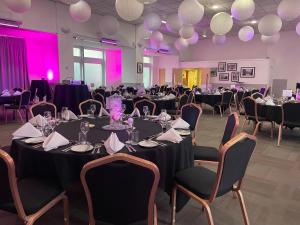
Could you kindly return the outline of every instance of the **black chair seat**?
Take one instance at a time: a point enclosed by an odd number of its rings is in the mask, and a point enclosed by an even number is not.
[[[177,183],[178,184],[184,187],[200,197],[207,200],[210,198],[215,182],[216,177],[216,173],[208,169],[203,167],[198,166],[196,167],[190,168],[180,171],[175,175],[175,179]],[[218,196],[225,194],[231,190],[223,190],[219,188],[217,195]]]
[[[195,146],[193,147],[194,153],[194,160],[199,160],[214,161],[218,161],[219,159],[219,152],[217,148],[205,146]]]
[[[147,221],[145,220],[143,221],[139,221],[134,223],[126,224],[127,225],[148,225]],[[115,224],[107,223],[99,221],[96,221],[96,225],[125,225],[123,224]]]
[[[18,187],[22,204],[27,215],[33,214],[42,208],[51,201],[57,196],[63,192],[63,189],[55,182],[51,180],[42,180],[34,178],[30,178],[26,179],[18,180]],[[15,204],[12,202],[4,204],[0,204],[0,209],[4,210],[9,212],[16,213]]]

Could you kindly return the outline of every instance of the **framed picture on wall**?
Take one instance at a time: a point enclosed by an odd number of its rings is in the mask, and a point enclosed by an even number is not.
[[[219,73],[219,80],[222,81],[229,81],[229,73]]]
[[[143,63],[139,62],[137,64],[137,73],[143,73]]]
[[[239,82],[239,80],[240,72],[231,72],[231,82]]]
[[[226,62],[219,62],[218,65],[218,72],[226,72]]]
[[[237,71],[237,63],[227,63],[227,71]]]
[[[243,78],[255,78],[255,67],[243,67],[241,68],[240,77]]]
[[[213,77],[217,77],[217,74],[218,68],[211,68],[210,72],[210,76]]]

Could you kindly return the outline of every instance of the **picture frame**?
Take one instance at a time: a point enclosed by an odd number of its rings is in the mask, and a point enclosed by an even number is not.
[[[231,82],[239,82],[239,80],[240,72],[231,72]]]
[[[219,62],[218,65],[218,72],[226,72],[226,62]]]
[[[229,81],[229,73],[219,73],[219,80],[222,81]]]
[[[139,62],[137,62],[137,73],[143,73],[143,63]]]
[[[242,67],[240,73],[240,78],[255,78],[255,67]]]
[[[219,68],[211,68],[210,73],[210,77],[217,77],[218,69]]]
[[[237,63],[227,63],[227,71],[237,71]]]

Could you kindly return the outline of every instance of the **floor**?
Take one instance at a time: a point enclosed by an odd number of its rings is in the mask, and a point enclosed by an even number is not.
[[[253,155],[245,177],[242,189],[244,194],[246,204],[248,211],[251,224],[260,225],[300,225],[300,134],[299,130],[284,130],[281,147],[276,146],[276,141],[277,129],[273,139],[270,138],[270,125],[264,124],[261,131],[257,134],[258,139],[256,149]],[[239,225],[243,223],[238,201],[230,194],[216,200],[212,205],[212,212],[216,225]],[[222,118],[216,115],[213,117],[210,111],[206,111],[201,119],[197,141],[198,144],[218,147],[226,121],[226,117]],[[193,225],[208,224],[206,218],[205,214],[201,212],[201,206],[194,201],[190,201],[181,212],[176,215],[176,220],[178,225]],[[158,192],[157,201],[159,220],[160,225],[170,224],[170,217],[169,198],[164,192]],[[62,215],[62,206],[57,206],[38,221],[36,225],[54,225],[63,224]],[[11,123],[4,125],[2,121],[0,124],[0,145],[9,145],[11,137],[10,134],[21,124],[15,123]],[[21,224],[14,215],[0,211],[0,225],[14,225]],[[89,224],[81,218],[87,218],[85,214],[79,211],[71,211],[71,219],[70,223],[74,225]],[[247,126],[245,129],[248,133],[252,132],[252,126]]]

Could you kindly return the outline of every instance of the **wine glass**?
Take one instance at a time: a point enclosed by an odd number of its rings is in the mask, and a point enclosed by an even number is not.
[[[51,111],[45,111],[44,113],[44,117],[47,122],[49,122],[52,118],[52,116]]]
[[[90,110],[92,114],[92,117],[95,117],[96,105],[95,104],[91,104],[90,106]]]
[[[67,120],[68,107],[62,107],[61,114],[62,121],[63,120]]]
[[[148,106],[143,106],[143,110],[145,118],[147,118],[149,111],[149,110]]]
[[[122,104],[122,115],[123,119],[126,119],[125,110],[126,112],[126,104]]]
[[[84,143],[87,144],[87,134],[89,130],[89,123],[86,121],[84,121],[80,123],[80,129],[83,134],[84,134],[85,138],[85,139]]]

